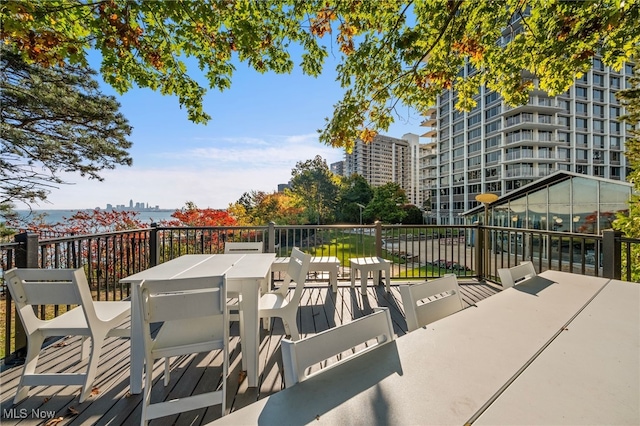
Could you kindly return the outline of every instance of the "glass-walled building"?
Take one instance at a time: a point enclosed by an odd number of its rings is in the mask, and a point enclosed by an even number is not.
[[[593,234],[599,235],[603,229],[609,229],[618,212],[628,210],[628,202],[633,188],[631,184],[619,181],[593,177],[564,171],[560,171],[511,192],[489,205],[487,210],[488,224],[494,226]],[[485,213],[483,205],[463,213],[467,223],[484,222]]]

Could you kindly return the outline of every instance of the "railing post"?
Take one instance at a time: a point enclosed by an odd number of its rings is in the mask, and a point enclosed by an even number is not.
[[[159,253],[160,255],[157,223],[151,223],[150,235],[149,240],[149,267],[153,267],[159,264]]]
[[[476,258],[476,270],[479,280],[485,280],[485,259],[488,258],[488,254],[486,251],[487,248],[485,242],[485,228],[480,226],[481,225],[476,221],[476,236],[475,240]]]
[[[21,244],[16,251],[16,267],[21,268],[38,268],[38,234],[32,233],[21,233],[14,236],[14,241]]]
[[[15,266],[19,268],[38,268],[38,247],[39,245],[38,234],[32,233],[21,233],[14,236],[14,241],[22,244],[16,249],[15,258]],[[25,330],[17,311],[14,311],[15,325],[15,332],[14,343],[16,358],[23,358],[25,354],[25,350],[27,345],[27,338]],[[10,331],[7,334],[7,340],[10,340]]]
[[[607,278],[620,280],[622,275],[622,252],[620,238],[623,234],[621,232],[610,229],[603,231],[603,245],[602,252],[607,254],[606,256],[602,256],[603,277]],[[600,260],[596,259],[596,263]]]
[[[268,247],[267,249],[268,253],[275,253],[275,222],[271,221],[268,224]]]
[[[377,221],[373,224],[375,224],[375,231],[376,235],[375,240],[375,248],[377,258],[382,256],[382,222],[378,221]]]

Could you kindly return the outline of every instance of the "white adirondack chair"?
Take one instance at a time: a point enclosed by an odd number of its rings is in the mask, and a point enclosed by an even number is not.
[[[97,373],[98,364],[104,341],[107,337],[130,337],[130,329],[121,327],[130,317],[131,303],[127,301],[93,301],[83,269],[19,269],[15,268],[5,272],[5,279],[26,333],[28,348],[23,371],[14,401],[18,403],[27,397],[30,387],[36,385],[71,385],[83,387],[78,401],[83,402],[91,393],[92,385]],[[46,338],[70,335],[82,336],[81,353],[81,360],[89,359],[85,373],[74,374],[35,372],[42,346]],[[78,305],[61,315],[48,320],[39,319],[33,311],[36,305]]]
[[[328,369],[392,341],[395,337],[392,323],[388,308],[376,308],[374,313],[357,319],[349,323],[341,325],[297,341],[282,339],[281,346],[286,387],[289,387],[314,375],[320,374]],[[356,348],[355,352],[349,356],[343,357],[337,362],[312,373],[308,373],[309,367],[350,350]],[[371,342],[366,346],[362,345],[366,342]]]
[[[408,330],[410,332],[462,309],[463,305],[460,291],[456,276],[453,274],[447,274],[444,277],[418,284],[399,286],[405,312]]]

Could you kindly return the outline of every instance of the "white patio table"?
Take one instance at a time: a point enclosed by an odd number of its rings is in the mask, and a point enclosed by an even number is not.
[[[217,254],[185,255],[140,272],[120,280],[120,282],[138,285],[145,279],[164,279],[215,276],[226,274],[228,292],[235,292],[241,294],[242,300],[241,306],[243,318],[244,334],[245,341],[242,342],[242,366],[247,372],[248,386],[253,387],[257,386],[258,376],[259,327],[258,306],[260,287],[268,283],[271,265],[275,257],[275,253],[265,253],[261,254]],[[130,391],[134,394],[140,393],[142,389],[142,378],[144,359],[144,353],[142,347],[142,339],[133,336],[142,336],[142,323],[137,301],[137,292],[132,291],[132,323]]]
[[[611,280],[597,296],[558,336],[488,408],[474,424],[483,425],[547,424],[582,425],[591,424],[608,425],[640,425],[640,284]]]
[[[214,422],[218,424],[373,424],[465,424],[506,386],[554,339],[610,280],[550,271],[486,299],[477,304],[401,337],[390,343],[250,405]]]

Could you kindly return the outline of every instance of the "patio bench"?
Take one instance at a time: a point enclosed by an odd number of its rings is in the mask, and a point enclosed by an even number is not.
[[[361,285],[361,293],[366,294],[367,281],[369,272],[373,272],[373,279],[379,286],[381,272],[385,272],[386,287],[386,291],[390,293],[390,262],[380,257],[366,257],[362,258],[350,258],[351,272],[351,288],[355,287],[356,274],[358,270],[360,271]]]

